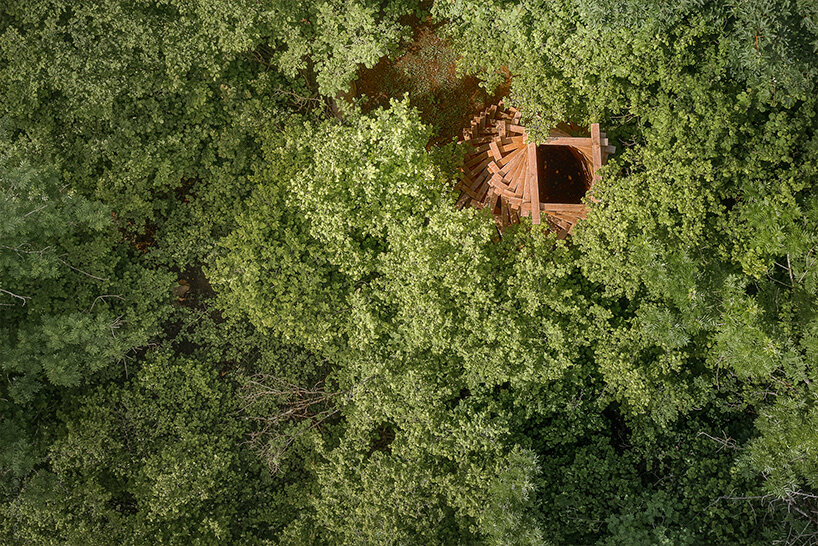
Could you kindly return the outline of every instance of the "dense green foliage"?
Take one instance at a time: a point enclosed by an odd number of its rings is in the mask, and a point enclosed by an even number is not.
[[[41,0],[0,5],[0,466],[0,541],[4,544],[591,544],[808,544],[818,539],[818,192],[818,88],[818,7],[809,0],[708,1],[504,0],[115,1]],[[358,73],[407,45],[418,16],[429,16],[461,57],[458,67],[492,87],[511,71],[510,102],[521,108],[534,139],[543,139],[556,121],[599,122],[618,149],[604,169],[589,215],[566,243],[524,221],[500,235],[488,214],[453,207],[460,147],[428,144],[439,129],[421,123],[411,95],[369,112],[336,102]]]

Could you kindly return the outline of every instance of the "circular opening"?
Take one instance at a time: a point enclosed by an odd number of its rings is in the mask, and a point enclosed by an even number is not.
[[[568,146],[540,145],[537,149],[539,193],[540,201],[546,203],[580,204],[583,197],[590,187],[591,179],[590,172],[580,152]]]

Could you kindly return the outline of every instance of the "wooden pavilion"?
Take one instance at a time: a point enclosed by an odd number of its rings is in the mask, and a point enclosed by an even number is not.
[[[590,125],[590,137],[571,137],[567,132],[555,129],[545,143],[538,145],[525,143],[527,136],[526,129],[519,124],[521,113],[513,107],[504,108],[502,102],[484,110],[473,119],[470,127],[463,131],[463,140],[472,146],[462,169],[465,176],[455,187],[461,194],[456,205],[458,209],[468,206],[477,208],[490,207],[500,230],[530,215],[533,224],[540,224],[544,217],[549,228],[562,237],[569,235],[579,219],[585,218],[588,210],[581,200],[599,178],[597,171],[615,150],[597,124]]]

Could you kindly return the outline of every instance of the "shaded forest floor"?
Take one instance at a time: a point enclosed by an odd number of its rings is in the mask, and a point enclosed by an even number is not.
[[[471,76],[458,76],[456,69],[458,55],[438,33],[438,26],[433,24],[430,18],[422,20],[413,17],[409,23],[413,31],[412,39],[403,45],[399,53],[393,58],[383,57],[372,69],[360,69],[355,86],[355,96],[365,98],[364,110],[368,111],[388,104],[390,98],[401,98],[404,94],[408,94],[411,104],[419,110],[421,119],[435,128],[430,144],[442,144],[460,136],[462,130],[479,110],[502,99],[508,92],[511,81],[509,77],[492,95],[479,86],[479,80]]]

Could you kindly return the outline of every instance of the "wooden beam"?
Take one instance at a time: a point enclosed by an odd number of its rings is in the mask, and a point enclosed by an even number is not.
[[[528,173],[529,193],[531,197],[532,207],[531,206],[532,223],[536,225],[540,224],[539,192],[538,185],[538,173],[536,145],[532,143],[527,145],[528,151]]]
[[[524,177],[520,175],[525,173],[525,166],[527,162],[527,154],[524,154],[522,160],[511,169],[506,177],[509,181],[509,185],[512,190],[522,195],[525,184],[525,180],[523,180],[523,184],[520,184],[520,180]]]
[[[513,144],[504,145],[500,147],[501,152],[506,152],[506,153],[514,151],[518,149],[524,145],[522,144],[517,144],[511,143]]]
[[[490,190],[488,194],[488,198],[487,205],[492,214],[494,214],[494,211],[499,195]]]
[[[591,139],[582,137],[549,137],[541,144],[546,145],[580,146],[589,145],[591,144]]]
[[[472,169],[467,173],[470,178],[474,178],[478,176],[482,170],[489,166],[489,164],[493,163],[494,161],[490,156],[481,163]]]
[[[512,154],[506,157],[514,157],[505,164],[504,164],[499,173],[508,178],[508,176],[527,155],[524,153],[517,153],[516,155]]]
[[[524,152],[524,148],[520,148],[505,156],[497,162],[499,167],[503,167],[508,164],[519,155]]]
[[[497,137],[491,136],[481,136],[473,135],[470,139],[470,143],[477,145],[482,144],[486,144],[494,140]]]
[[[485,180],[486,180],[489,174],[488,171],[484,171],[480,173],[480,174],[476,179],[475,177],[473,184],[471,184],[472,189],[476,191],[477,191],[476,188]]]
[[[492,141],[489,145],[491,154],[495,160],[499,160],[503,157],[502,156],[501,152],[496,142],[497,141]]]
[[[456,190],[459,190],[465,193],[470,197],[474,199],[478,199],[478,195],[471,188],[466,182],[467,181],[463,180],[458,183],[455,187]]]
[[[549,137],[541,144],[546,145],[558,145],[578,147],[587,146],[592,146],[593,138],[581,137]],[[603,147],[608,145],[608,138],[600,138],[600,143]]]
[[[602,165],[602,155],[600,135],[600,128],[598,123],[591,124],[592,156],[592,162],[593,174],[592,185],[599,181],[600,177],[597,171]]]
[[[563,219],[567,221],[575,223],[582,219],[587,217],[583,212],[582,214],[574,212],[547,212],[548,217],[554,217]]]
[[[582,212],[586,210],[585,204],[572,204],[550,203],[541,203],[540,208],[542,211],[551,212]]]
[[[490,144],[484,144],[476,147],[472,146],[473,149],[467,154],[471,157],[478,155],[489,150],[490,150]]]
[[[503,190],[508,189],[508,185],[505,182],[502,176],[498,173],[493,175],[489,181],[489,184],[497,190]]]
[[[476,165],[481,163],[490,156],[490,151],[483,151],[485,152],[479,153],[468,160],[465,165],[467,169],[472,169]]]
[[[513,151],[521,147],[525,146],[524,137],[515,137],[513,138],[504,138],[501,140],[502,146],[499,148],[504,152],[508,152]]]

